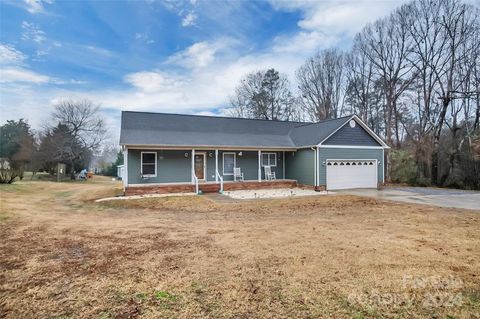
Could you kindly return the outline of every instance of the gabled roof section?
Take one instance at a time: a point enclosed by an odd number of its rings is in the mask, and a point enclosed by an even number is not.
[[[342,127],[353,118],[358,119],[360,125],[365,125],[355,116],[349,116],[315,123],[275,121],[208,116],[185,115],[177,114],[122,111],[120,142],[121,145],[181,147],[219,147],[270,148],[293,149],[316,146],[320,144]],[[373,138],[381,140],[380,144],[385,145],[383,141],[365,126],[368,134],[374,134]]]
[[[308,147],[317,145],[328,136],[331,134],[348,121],[352,117],[350,116],[340,118],[328,120],[316,123],[310,123],[295,127],[289,132],[289,135],[292,140],[294,144],[300,147]]]
[[[353,116],[349,116],[345,122],[339,126],[332,132],[322,140],[319,144],[320,145],[326,144],[330,139],[334,137],[336,133],[340,131],[344,126],[352,120],[353,120],[363,128],[382,148],[389,149],[390,147],[376,134],[356,115],[351,115]],[[355,146],[354,144],[350,146]]]

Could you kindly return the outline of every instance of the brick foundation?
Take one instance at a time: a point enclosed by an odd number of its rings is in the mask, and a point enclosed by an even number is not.
[[[157,194],[180,193],[195,192],[195,186],[187,184],[183,185],[178,184],[176,185],[159,185],[143,186],[127,187],[125,191],[126,196],[136,195]]]
[[[174,184],[170,185],[155,185],[135,186],[127,187],[125,191],[126,196],[136,195],[157,194],[182,193],[195,192],[195,186],[190,184]],[[265,181],[259,182],[255,181],[235,182],[224,182],[224,191],[260,189],[285,188],[293,188],[299,186],[295,180],[277,180],[275,181]],[[202,192],[207,193],[218,192],[220,189],[220,184],[208,183],[200,183],[199,188]],[[311,188],[313,186],[306,186]]]
[[[319,191],[325,191],[327,186],[323,185],[316,186],[303,184],[298,184],[298,186],[299,188],[312,190]]]
[[[288,188],[292,188],[297,187],[297,182],[294,180],[278,180],[276,181],[264,181],[260,182],[254,181],[249,181],[233,183],[224,183],[224,191],[241,190],[257,189]]]
[[[301,184],[297,183],[297,187],[301,188],[302,189],[306,189],[313,190],[314,188],[314,186],[313,185]]]

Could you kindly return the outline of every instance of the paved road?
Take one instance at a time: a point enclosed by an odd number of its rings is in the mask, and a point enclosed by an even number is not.
[[[448,189],[443,189],[424,187],[387,187],[381,190],[369,189],[361,189],[334,191],[337,193],[344,193],[378,198],[397,201],[446,207],[472,209],[480,211],[480,192]]]

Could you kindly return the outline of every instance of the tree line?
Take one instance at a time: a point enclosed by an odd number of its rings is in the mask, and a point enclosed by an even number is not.
[[[0,183],[11,183],[17,178],[23,179],[24,171],[32,171],[32,176],[39,171],[44,171],[55,175],[58,162],[66,165],[67,172],[73,180],[77,172],[88,167],[95,153],[99,151],[105,140],[106,135],[105,122],[100,113],[98,106],[87,100],[80,101],[63,101],[55,105],[49,121],[44,125],[44,129],[35,134],[27,122],[22,119],[17,121],[9,120],[0,127]]]
[[[245,76],[240,82],[230,100],[231,108],[229,112],[232,116],[273,120],[321,121],[355,113],[393,148],[388,154],[389,168],[388,176],[394,181],[423,185],[433,185],[480,189],[480,16],[478,7],[455,0],[415,0],[400,7],[387,16],[367,25],[356,35],[351,49],[347,51],[332,48],[321,50],[307,60],[295,73],[294,86],[287,76],[273,69],[253,72]]]

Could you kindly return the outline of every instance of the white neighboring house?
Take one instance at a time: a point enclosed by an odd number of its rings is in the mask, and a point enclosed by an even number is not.
[[[118,165],[117,168],[117,178],[121,179],[122,181],[123,179],[123,177],[125,172],[124,165]]]

